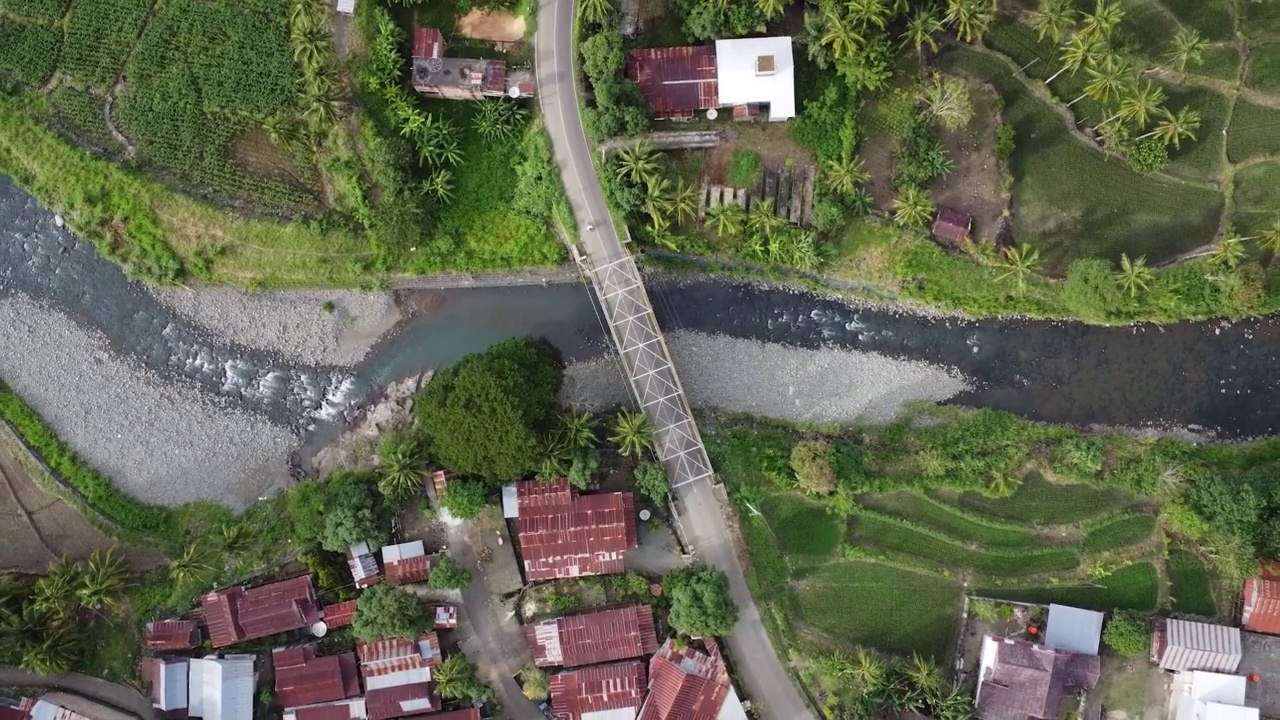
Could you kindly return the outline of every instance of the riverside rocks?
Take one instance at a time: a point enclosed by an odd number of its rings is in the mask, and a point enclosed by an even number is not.
[[[311,468],[320,478],[335,470],[370,466],[376,464],[376,446],[379,436],[412,426],[415,395],[433,378],[433,371],[428,371],[390,384],[382,396],[365,410],[349,429],[343,432],[337,440],[318,450],[310,460]]]

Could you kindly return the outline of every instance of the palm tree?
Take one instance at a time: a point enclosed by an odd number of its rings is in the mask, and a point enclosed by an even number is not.
[[[123,592],[128,574],[128,570],[116,546],[104,550],[99,549],[94,551],[83,567],[77,592],[77,597],[82,606],[90,610],[99,610],[115,606]]]
[[[79,568],[65,556],[50,566],[46,574],[34,583],[30,604],[33,609],[45,616],[61,621],[71,617],[75,610],[78,599],[78,590],[80,586]]]
[[[1105,42],[1109,40],[1114,29],[1123,19],[1125,14],[1122,8],[1117,4],[1108,5],[1106,0],[1096,0],[1094,13],[1085,13],[1080,33]]]
[[[927,45],[931,52],[936,53],[939,47],[933,35],[944,31],[945,27],[931,6],[917,8],[914,14],[908,20],[902,38],[904,46],[909,45],[914,47],[919,57],[923,61],[923,48]]]
[[[795,238],[791,248],[791,264],[798,269],[806,272],[815,270],[821,264],[821,259],[818,254],[813,234],[809,232],[800,232]]]
[[[866,190],[860,187],[849,198],[848,205],[852,213],[858,217],[863,217],[870,213],[873,205],[873,196]]]
[[[303,139],[303,133],[293,115],[283,112],[278,112],[268,117],[262,121],[262,128],[272,143],[281,148],[292,152],[300,147]]]
[[[597,420],[588,412],[575,410],[571,410],[561,416],[561,422],[567,442],[573,447],[587,449],[593,448],[598,444],[597,429]]]
[[[419,444],[411,438],[405,436],[391,435],[384,439],[378,452],[378,488],[381,494],[394,502],[401,502],[422,492],[426,466],[426,459]]]
[[[911,659],[905,666],[904,673],[913,685],[920,689],[929,697],[936,697],[941,688],[941,677],[937,665],[930,659],[924,658],[913,652]]]
[[[1048,37],[1055,46],[1060,43],[1064,35],[1076,25],[1075,11],[1071,4],[1070,0],[1042,0],[1039,8],[1028,13],[1029,21],[1032,28],[1036,30],[1038,39],[1043,40]]]
[[[1073,75],[1081,69],[1095,62],[1101,51],[1101,46],[1098,41],[1082,34],[1077,32],[1062,48],[1059,58],[1063,65],[1057,72],[1045,81],[1046,85],[1050,84],[1065,71]]]
[[[1184,107],[1175,114],[1166,109],[1163,113],[1163,120],[1158,123],[1152,131],[1136,139],[1140,140],[1154,136],[1160,138],[1166,145],[1172,144],[1176,149],[1180,149],[1180,142],[1184,139],[1193,140],[1200,124],[1200,116],[1198,112],[1188,107]]]
[[[659,225],[652,223],[649,228],[650,240],[656,245],[670,252],[677,252],[679,249],[676,241],[676,237],[671,233],[669,224],[665,220]]]
[[[29,671],[46,675],[57,675],[70,671],[79,654],[81,636],[73,625],[28,605],[16,618],[17,627],[12,631],[17,641],[13,644],[19,652],[21,666]]]
[[[616,8],[611,0],[580,0],[578,4],[578,11],[579,19],[584,22],[602,25],[615,14]]]
[[[926,192],[915,186],[908,186],[901,191],[893,201],[894,219],[899,225],[907,228],[918,229],[924,227],[933,217],[935,210],[934,204]]]
[[[853,653],[848,679],[852,681],[856,690],[860,693],[869,693],[880,687],[886,678],[886,668],[884,663],[878,655],[872,651],[862,647],[857,647]]]
[[[755,0],[757,10],[760,12],[766,22],[772,21],[776,17],[782,14],[788,4],[788,0]]]
[[[1140,85],[1132,87],[1121,99],[1119,109],[1116,115],[1119,119],[1132,124],[1140,130],[1146,127],[1152,118],[1161,108],[1166,95],[1162,88],[1149,82],[1144,82]]]
[[[181,554],[169,562],[169,575],[172,582],[180,587],[187,586],[200,579],[205,574],[211,571],[212,567],[208,562],[206,555],[199,541],[193,541],[185,546]]]
[[[300,99],[303,110],[302,116],[312,128],[317,130],[332,127],[337,121],[341,114],[343,103],[341,95],[335,87],[327,91],[317,92],[304,91]]]
[[[1131,66],[1117,54],[1108,54],[1103,57],[1101,62],[1089,67],[1086,71],[1090,78],[1084,89],[1084,95],[1104,104],[1120,96],[1133,81]],[[1081,98],[1077,98],[1067,105],[1073,105]]]
[[[820,39],[820,44],[829,47],[833,58],[839,60],[853,53],[865,43],[865,39],[853,26],[852,22],[832,7],[828,7],[825,11],[822,19],[825,29]]]
[[[708,209],[707,218],[711,226],[719,237],[735,237],[741,233],[745,214],[741,207],[734,203],[723,203]]]
[[[676,182],[674,188],[668,197],[669,212],[673,214],[677,223],[684,221],[691,222],[696,218],[699,204],[698,189],[680,178]]]
[[[752,203],[746,219],[746,226],[749,232],[767,239],[771,240],[783,221],[776,215],[773,198],[766,198]]]
[[[647,183],[657,175],[658,167],[657,160],[647,145],[642,142],[633,146],[623,147],[618,152],[618,160],[617,175],[619,179],[627,179],[636,184]]]
[[[1008,497],[1014,494],[1020,485],[1020,480],[1015,476],[1005,473],[1000,473],[990,478],[987,485],[983,490],[983,494],[993,498]]]
[[[1025,289],[1026,280],[1029,275],[1033,273],[1039,262],[1039,251],[1024,243],[1019,246],[1007,248],[1004,254],[1004,258],[1001,264],[1004,269],[997,279],[1002,281],[1008,279],[1013,279],[1019,292]]]
[[[293,57],[296,64],[306,72],[320,65],[332,40],[331,34],[326,24],[308,23],[295,31],[292,38],[293,48]]]
[[[973,114],[972,102],[966,83],[962,80],[935,75],[925,87],[923,98],[930,116],[949,130],[957,130],[969,124]]]
[[[446,204],[454,198],[452,173],[449,169],[440,167],[433,170],[427,178],[420,183],[419,189],[422,194],[441,204]]]
[[[1150,268],[1146,266],[1145,256],[1140,256],[1132,260],[1123,252],[1120,261],[1120,268],[1116,274],[1116,278],[1122,289],[1126,291],[1132,299],[1140,292],[1146,292],[1154,276]]]
[[[870,176],[863,168],[861,160],[847,153],[842,153],[839,157],[828,160],[824,169],[828,183],[835,192],[846,196],[852,194],[857,187],[868,180]]]
[[[621,454],[639,459],[648,451],[653,449],[652,427],[647,416],[642,412],[632,412],[624,409],[619,412],[614,424],[614,432],[608,439],[617,446]]]
[[[964,42],[972,42],[983,35],[993,19],[995,14],[995,0],[947,0],[948,8],[943,20],[947,23],[954,25],[957,37]]]
[[[860,29],[865,30],[873,26],[877,29],[884,30],[890,15],[890,9],[885,0],[847,0],[846,5],[848,16]]]
[[[221,526],[219,542],[222,552],[233,557],[246,552],[253,546],[253,528],[246,523],[230,522]]]
[[[1214,264],[1227,268],[1236,268],[1246,254],[1243,239],[1235,230],[1229,227],[1224,235],[1207,254],[1210,259]]]
[[[1203,53],[1207,46],[1207,42],[1196,30],[1189,28],[1181,28],[1176,32],[1172,42],[1172,48],[1166,57],[1169,61],[1179,72],[1183,72],[1189,63],[1200,64],[1203,60]]]
[[[326,0],[293,0],[290,4],[289,21],[292,26],[297,26],[307,22],[318,22],[327,16],[329,8]]]
[[[1280,253],[1280,212],[1273,217],[1271,224],[1259,232],[1257,237],[1259,246],[1271,253],[1273,257]]]
[[[566,476],[571,464],[573,453],[573,448],[564,432],[557,432],[545,440],[544,445],[543,458],[536,476],[541,480],[548,481]]]
[[[670,181],[663,177],[656,177],[651,179],[646,188],[646,197],[641,208],[652,218],[660,218],[664,227],[669,227],[671,214],[674,206],[673,194]]]

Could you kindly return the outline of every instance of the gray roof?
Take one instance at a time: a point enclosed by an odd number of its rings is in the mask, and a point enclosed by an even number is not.
[[[1044,640],[1044,645],[1051,649],[1061,649],[1089,655],[1097,655],[1104,618],[1104,613],[1062,605],[1050,604]]]

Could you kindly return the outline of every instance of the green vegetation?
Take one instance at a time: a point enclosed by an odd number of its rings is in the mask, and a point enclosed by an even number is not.
[[[790,556],[823,558],[832,555],[841,540],[841,527],[835,518],[826,513],[822,505],[791,494],[779,494],[769,497],[761,503],[760,511],[764,514],[769,528],[776,537],[777,545],[782,552]]]
[[[1179,612],[1216,618],[1217,610],[1213,594],[1211,580],[1203,564],[1193,553],[1180,549],[1175,549],[1170,551],[1167,563],[1167,568],[1171,584],[1170,595],[1173,605],[1173,609]]]
[[[851,519],[849,539],[853,545],[866,548],[872,553],[882,549],[914,557],[916,562],[926,563],[932,561],[944,567],[970,568],[977,573],[1000,577],[1012,577],[1074,570],[1080,562],[1079,552],[1072,548],[1060,548],[1035,551],[998,550],[975,550],[964,546],[945,536],[913,527],[905,523],[886,519],[867,514],[860,514]]]
[[[1131,610],[1121,610],[1112,614],[1103,630],[1102,639],[1106,646],[1122,656],[1133,657],[1145,656],[1149,648],[1151,635],[1145,617]]]
[[[958,500],[959,507],[998,519],[1034,524],[1071,523],[1096,517],[1133,504],[1134,498],[1125,490],[1112,487],[1099,488],[1049,483],[1042,476],[1033,475],[1019,485],[1018,490],[1008,497],[989,497],[974,491],[965,492]]]
[[[66,41],[60,61],[61,68],[79,85],[91,85],[103,91],[111,90],[124,68],[125,61],[138,38],[152,5],[148,0],[81,0],[73,4],[64,21]]]
[[[1275,131],[1280,125],[1280,109],[1261,106],[1240,99],[1235,106],[1232,124],[1228,132],[1227,143],[1227,154],[1232,162],[1239,162],[1280,152],[1280,135]]]
[[[367,641],[396,637],[415,640],[434,626],[434,620],[429,607],[419,596],[405,589],[383,584],[377,584],[365,590],[361,595],[353,625],[354,634],[357,638]]]
[[[664,577],[664,594],[670,599],[671,607],[669,618],[670,625],[682,634],[698,637],[727,635],[732,629],[738,617],[738,610],[730,595],[728,582],[723,572],[716,569],[704,567],[681,568],[669,573]]]
[[[427,584],[432,588],[447,589],[463,589],[469,585],[472,579],[471,573],[450,557],[444,557],[433,567]]]
[[[1247,167],[1237,173],[1235,179],[1235,193],[1236,213],[1233,218],[1238,229],[1251,235],[1259,232],[1273,223],[1276,216],[1276,208],[1280,206],[1280,163],[1267,162]]]
[[[975,594],[997,598],[1039,603],[1058,603],[1098,610],[1121,608],[1149,611],[1156,609],[1159,590],[1156,569],[1151,563],[1144,562],[1120,568],[1107,577],[1083,585],[1071,586],[1059,585],[1034,588],[1013,588],[999,587],[979,588]]]
[[[117,151],[121,149],[111,134],[105,119],[104,100],[90,92],[78,90],[64,83],[56,88],[50,98],[52,116],[60,126],[67,128],[70,133],[91,146],[104,150]]]
[[[1256,90],[1264,92],[1273,92],[1280,91],[1280,42],[1273,42],[1252,49],[1246,84]]]
[[[42,25],[14,22],[0,17],[0,78],[34,86],[43,84],[52,74],[56,66],[61,37],[57,30]]]
[[[733,153],[728,171],[728,183],[731,187],[740,188],[753,188],[758,186],[762,178],[762,169],[760,155],[750,151],[738,150]]]
[[[1021,525],[999,523],[965,511],[953,505],[938,501],[914,491],[899,491],[886,494],[861,496],[857,499],[860,504],[884,514],[910,521],[922,527],[966,543],[974,543],[984,547],[1025,547],[1036,543],[1034,532]]]
[[[0,11],[7,15],[30,20],[55,21],[62,16],[66,8],[65,0],[1,0],[0,5]]]
[[[1094,554],[1108,552],[1141,543],[1151,537],[1156,525],[1156,516],[1149,514],[1139,513],[1122,516],[1116,519],[1104,522],[1092,528],[1086,533],[1083,543],[1083,548],[1086,553]]]

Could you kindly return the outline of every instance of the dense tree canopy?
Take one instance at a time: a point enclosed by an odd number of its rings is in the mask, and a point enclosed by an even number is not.
[[[462,475],[476,475],[493,481],[508,482],[518,479],[532,470],[540,456],[540,438],[553,422],[562,378],[548,349],[530,336],[497,343],[482,353],[470,355],[436,376],[419,397],[416,404],[420,427],[431,438],[435,455],[444,464]]]
[[[726,576],[719,570],[702,567],[681,569],[668,574],[664,581],[664,590],[671,602],[669,622],[678,631],[693,636],[716,636],[729,634],[737,620],[738,610],[731,596]]]
[[[1150,635],[1146,622],[1141,615],[1133,611],[1122,610],[1114,613],[1107,623],[1103,633],[1103,640],[1106,645],[1118,654],[1131,657],[1145,656],[1149,647]]]
[[[374,547],[379,547],[388,540],[390,521],[380,496],[375,492],[376,479],[366,474],[340,471],[321,481],[303,483],[290,492],[287,506],[296,544],[306,547],[318,543],[325,549],[334,552],[345,552],[350,545],[357,542],[368,542]]]
[[[427,584],[432,588],[447,589],[462,589],[468,586],[472,579],[472,574],[458,563],[452,557],[444,557],[432,570]]]
[[[366,590],[360,597],[353,625],[354,634],[359,640],[370,641],[393,637],[415,639],[433,627],[434,620],[426,603],[416,595],[404,589],[382,584],[378,584]]]

